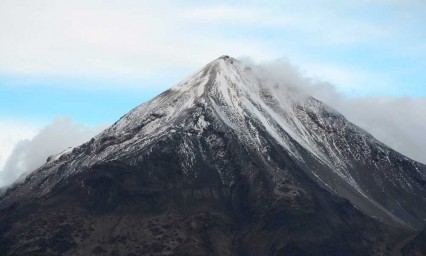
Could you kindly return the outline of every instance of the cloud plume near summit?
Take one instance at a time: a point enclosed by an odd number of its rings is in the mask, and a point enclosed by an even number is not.
[[[309,77],[302,69],[284,60],[256,63],[249,59],[244,59],[245,64],[251,67],[254,73],[265,81],[267,85],[274,86],[275,91],[279,89],[281,93],[286,93],[287,88],[294,88],[298,90],[303,94],[312,96],[322,101],[335,109],[342,114],[350,121],[364,129],[371,134],[377,139],[399,152],[419,162],[426,163],[426,127],[426,97],[417,97],[419,98],[405,97],[376,96],[348,97],[338,91],[333,84]]]

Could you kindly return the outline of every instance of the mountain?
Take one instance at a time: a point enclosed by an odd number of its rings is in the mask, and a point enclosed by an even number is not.
[[[200,71],[149,101],[137,107],[87,143],[49,158],[45,165],[36,170],[22,182],[9,189],[0,199],[0,255],[293,255],[397,255],[426,224],[426,166],[412,160],[391,149],[326,105],[291,86],[271,83],[255,69],[227,56],[223,56],[208,64]]]

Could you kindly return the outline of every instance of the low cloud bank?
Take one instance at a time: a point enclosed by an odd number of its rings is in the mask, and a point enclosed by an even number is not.
[[[367,131],[379,140],[399,152],[419,162],[426,163],[426,117],[426,97],[413,98],[407,97],[377,97],[375,96],[350,98],[338,92],[332,84],[320,81],[309,77],[297,67],[286,61],[278,61],[260,64],[256,64],[249,60],[243,61],[251,66],[254,72],[259,76],[263,78],[271,85],[278,86],[284,90],[288,90],[288,88],[295,88],[322,101],[335,109],[341,113],[349,120]]]
[[[59,153],[68,148],[77,146],[89,140],[105,128],[106,127],[97,127],[93,128],[78,124],[73,123],[70,118],[56,118],[52,123],[40,130],[41,131],[31,139],[23,140],[16,144],[11,154],[7,160],[3,168],[0,172],[0,188],[7,186],[13,183],[17,180],[24,177],[45,163],[47,158],[51,155]]]

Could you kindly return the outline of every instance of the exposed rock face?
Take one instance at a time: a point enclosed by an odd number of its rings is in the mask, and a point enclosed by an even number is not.
[[[388,255],[393,252],[393,246],[422,228],[426,221],[426,167],[405,157],[389,148],[324,104],[308,96],[304,96],[288,87],[285,94],[270,86],[237,60],[224,56],[210,63],[200,71],[181,83],[131,111],[112,126],[88,142],[56,157],[34,172],[22,183],[9,190],[0,200],[0,252],[4,255],[211,255]]]

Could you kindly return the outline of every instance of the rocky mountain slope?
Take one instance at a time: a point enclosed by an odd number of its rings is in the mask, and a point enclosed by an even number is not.
[[[302,94],[287,84],[272,85],[250,67],[228,56],[223,56],[205,66],[202,70],[151,100],[135,108],[110,127],[87,143],[49,159],[47,163],[11,189],[0,200],[0,253],[14,255],[218,255],[390,255],[395,245],[423,228],[426,222],[426,167],[392,150],[318,100]]]

